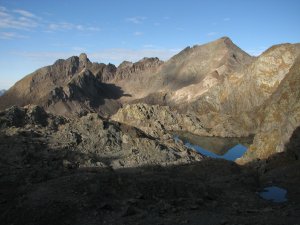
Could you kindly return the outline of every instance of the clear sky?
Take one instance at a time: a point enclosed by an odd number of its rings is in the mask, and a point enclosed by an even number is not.
[[[43,66],[51,64],[58,58],[67,58],[73,55],[78,55],[82,52],[86,52],[91,61],[118,64],[124,60],[136,61],[144,57],[156,56],[165,60],[187,46],[205,43],[224,36],[230,37],[237,45],[250,54],[257,55],[272,45],[287,42],[293,43],[300,42],[300,0],[180,0],[151,0],[147,1],[137,0],[10,0],[0,0],[0,89],[9,87],[24,76]]]

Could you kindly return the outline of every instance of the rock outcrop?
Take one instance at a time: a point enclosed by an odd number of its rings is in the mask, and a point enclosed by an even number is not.
[[[152,105],[142,104],[135,104],[131,105],[126,105],[110,118],[113,120],[128,124],[132,126],[137,127],[149,134],[156,137],[161,137],[167,134],[168,131],[186,131],[203,136],[208,136],[209,134],[205,129],[201,123],[198,118],[192,115],[179,114],[176,110],[172,110],[167,106]]]
[[[299,102],[300,94],[300,57],[298,57],[294,64],[277,89],[265,105],[261,109],[259,112],[260,126],[252,144],[243,159],[243,161],[250,161],[257,158],[260,159],[265,159],[277,153],[284,151],[286,143],[288,142],[293,132],[300,124],[300,100]]]
[[[47,113],[40,106],[29,106],[25,108],[14,106],[0,113],[0,133],[11,136],[24,132],[32,132],[39,135],[37,139],[47,141],[48,148],[41,151],[51,151],[49,156],[54,150],[62,162],[67,161],[73,165],[77,165],[77,167],[102,166],[115,169],[117,168],[134,167],[149,165],[162,165],[160,166],[183,164],[201,160],[203,157],[199,154],[191,150],[189,150],[180,143],[176,143],[170,135],[166,135],[160,138],[153,137],[136,128],[126,125],[101,119],[100,115],[90,113],[82,117],[73,119],[55,116]],[[47,160],[48,154],[45,152],[45,160]],[[18,151],[14,149],[11,151]],[[7,160],[14,160],[8,158]]]

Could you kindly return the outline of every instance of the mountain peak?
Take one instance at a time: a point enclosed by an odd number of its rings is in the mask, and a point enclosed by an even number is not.
[[[132,62],[128,61],[124,60],[126,61],[123,61],[123,62],[119,64],[118,69],[125,68],[126,67],[130,67],[134,64]]]
[[[221,40],[227,40],[231,41],[231,40],[228,36],[224,36],[218,39]]]
[[[79,62],[84,65],[85,65],[91,61],[89,60],[86,53],[81,53],[79,56]]]
[[[83,61],[87,61],[88,60],[87,55],[86,53],[82,53],[79,55],[79,59]]]
[[[237,47],[229,37],[225,36],[208,43],[208,45],[211,44],[215,44],[217,45],[221,44],[223,46],[228,47],[226,48],[231,48],[236,46]]]
[[[234,45],[235,45],[232,40],[228,37],[225,36],[226,37],[219,38],[227,45],[231,45],[229,46]]]

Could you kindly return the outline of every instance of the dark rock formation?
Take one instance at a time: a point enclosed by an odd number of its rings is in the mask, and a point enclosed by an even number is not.
[[[130,167],[135,167],[143,165],[158,165],[181,164],[201,160],[202,156],[194,152],[187,149],[179,143],[175,143],[171,135],[166,135],[162,138],[155,138],[147,134],[136,128],[126,125],[101,119],[97,114],[88,114],[79,118],[69,119],[48,114],[40,106],[31,106],[24,108],[14,106],[0,113],[0,125],[2,133],[10,132],[17,133],[21,131],[26,132],[31,129],[43,134],[43,137],[49,140],[49,147],[59,146],[60,148],[67,149],[78,152],[78,154],[89,154],[94,156],[93,160],[104,158],[110,158],[112,160],[100,162],[104,165],[115,168]],[[77,161],[73,163],[83,166],[85,165],[85,159],[78,157]],[[64,159],[70,161],[70,158]]]
[[[155,138],[134,127],[101,119],[98,114],[88,114],[79,118],[69,119],[48,114],[39,107],[33,106],[29,108],[14,107],[0,113],[0,211],[0,220],[2,224],[59,224],[157,224],[161,223],[168,224],[246,224],[250,222],[257,224],[296,224],[299,220],[299,180],[296,175],[299,170],[294,161],[293,167],[284,167],[293,177],[277,174],[276,179],[281,178],[282,185],[293,183],[288,196],[293,196],[293,200],[283,204],[276,204],[262,200],[257,193],[260,188],[274,179],[273,161],[267,165],[268,172],[258,176],[257,172],[228,161],[207,159],[166,137]],[[291,141],[291,148],[295,149],[295,141]],[[294,135],[292,140],[297,140],[298,135]],[[263,167],[259,166],[259,171],[263,171]],[[16,118],[20,119],[16,124]]]

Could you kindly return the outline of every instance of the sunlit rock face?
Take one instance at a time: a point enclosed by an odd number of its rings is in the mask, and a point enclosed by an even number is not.
[[[276,46],[266,52],[256,59],[242,71],[233,73],[226,78],[224,82],[211,89],[199,99],[198,108],[197,107],[199,113],[206,113],[211,110],[222,113],[235,114],[251,110],[258,106],[262,105],[266,99],[270,97],[273,92],[275,91],[282,80],[288,72],[294,61],[297,55],[294,45],[283,45],[281,46]],[[285,57],[281,56],[283,55],[288,55]],[[268,59],[271,62],[267,63]]]
[[[268,104],[269,99],[279,86],[288,73],[295,61],[295,59],[299,54],[299,45],[283,44],[285,45],[274,46],[258,57],[242,71],[233,73],[225,78],[224,82],[211,88],[205,93],[198,98],[198,100],[190,104],[184,104],[180,107],[183,111],[196,112],[206,126],[212,129],[213,134],[219,136],[225,135],[236,131],[236,135],[244,135],[256,132],[264,116],[258,110],[266,104]]]
[[[245,161],[255,158],[259,158],[261,159],[266,158],[273,154],[284,151],[285,147],[293,132],[300,124],[300,100],[299,102],[300,94],[300,57],[298,57],[294,64],[277,89],[271,97],[268,102],[260,111],[259,113],[264,116],[253,143],[244,158]]]
[[[111,119],[137,127],[141,129],[145,132],[155,137],[159,137],[170,136],[166,133],[169,131],[188,131],[200,135],[205,136],[209,135],[199,120],[195,116],[191,115],[183,114],[179,114],[176,110],[172,110],[167,106],[152,105],[140,104],[127,105],[123,108],[118,111]]]

